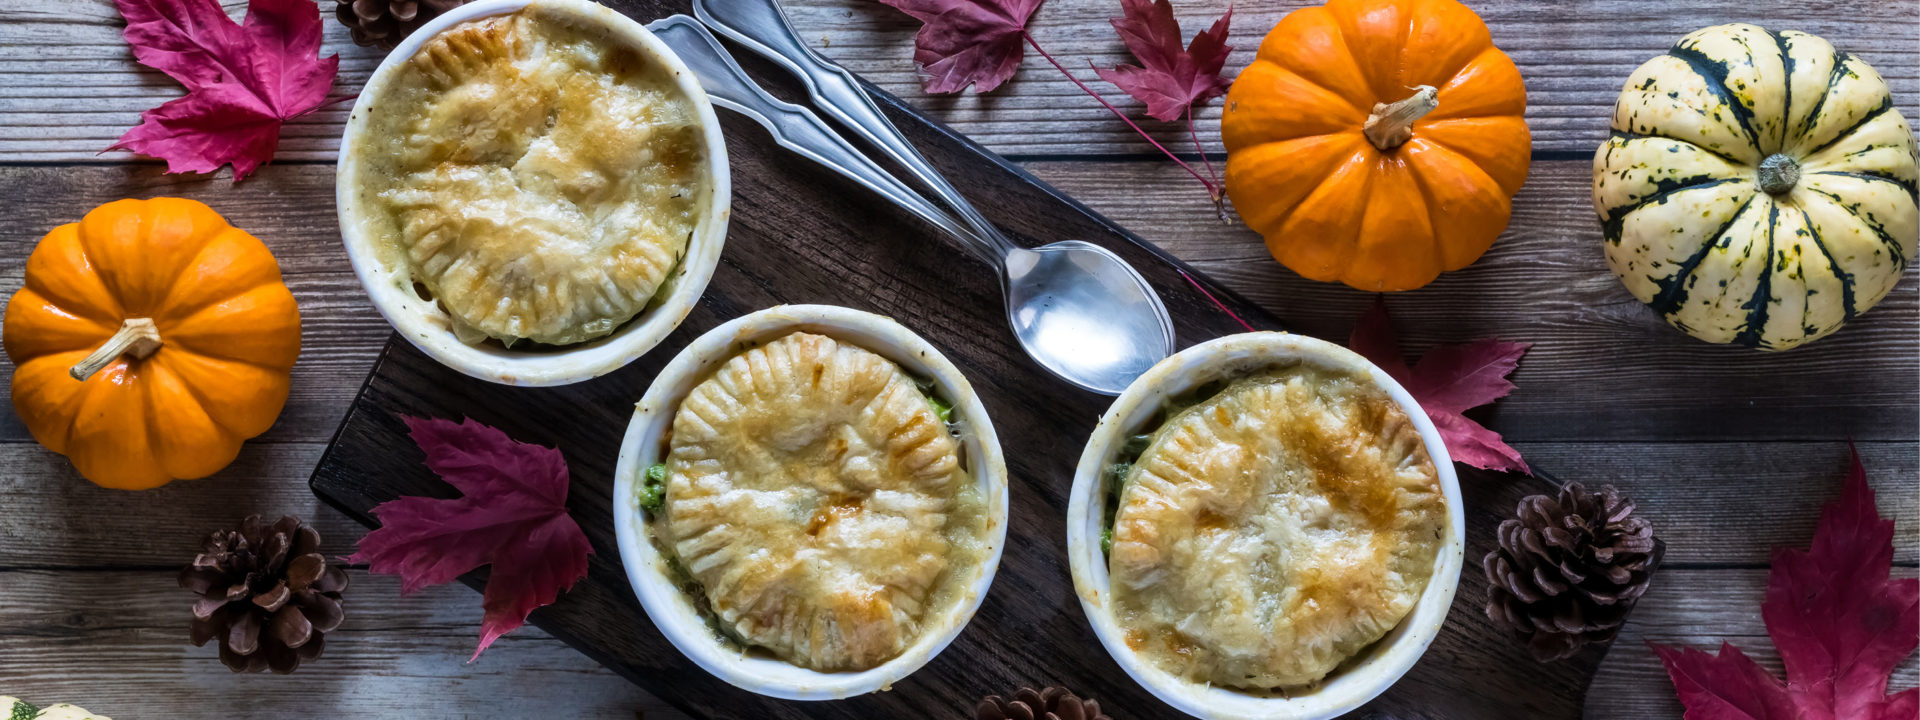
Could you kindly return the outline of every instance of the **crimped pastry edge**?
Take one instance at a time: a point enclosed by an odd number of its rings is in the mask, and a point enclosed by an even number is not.
[[[589,0],[478,0],[439,16],[407,37],[377,66],[354,104],[341,141],[336,178],[336,203],[340,230],[352,267],[376,308],[401,337],[441,364],[467,375],[500,384],[539,387],[564,385],[591,379],[624,367],[663,341],[685,318],[701,298],[721,255],[730,214],[730,173],[720,125],[706,93],[689,68],[663,43],[632,18]],[[470,346],[455,336],[448,315],[414,293],[409,269],[392,267],[381,260],[376,241],[363,227],[368,215],[358,201],[359,156],[373,107],[391,78],[430,39],[458,23],[511,13],[535,5],[606,29],[609,42],[626,42],[671,67],[681,91],[692,101],[704,132],[710,197],[677,270],[664,281],[674,286],[664,301],[646,309],[608,336],[560,348],[531,351],[506,348],[489,343]]]
[[[663,368],[640,401],[626,432],[615,473],[613,515],[622,562],[635,593],[649,617],[674,646],[709,673],[737,687],[763,695],[790,700],[835,700],[883,690],[925,665],[956,638],[975,613],[991,585],[1005,545],[1008,509],[1008,482],[1004,457],[986,408],[964,375],[932,344],[888,317],[849,308],[823,305],[782,305],[754,312],[718,326],[695,339]],[[985,554],[959,600],[943,610],[945,617],[928,621],[917,639],[901,654],[873,668],[855,672],[819,672],[774,659],[741,653],[718,640],[692,601],[675,582],[666,560],[645,535],[645,520],[637,505],[638,476],[662,457],[662,441],[683,398],[716,367],[736,355],[744,345],[804,330],[850,342],[890,359],[914,376],[932,379],[969,427],[963,439],[970,474],[982,489],[986,517]]]
[[[1191,716],[1228,720],[1323,720],[1340,716],[1378,696],[1403,676],[1419,659],[1439,631],[1452,604],[1464,559],[1464,507],[1455,470],[1442,438],[1413,397],[1381,369],[1346,348],[1316,339],[1281,332],[1254,332],[1227,336],[1193,346],[1154,365],[1123,392],[1100,418],[1076,467],[1067,514],[1067,548],[1071,573],[1080,603],[1102,645],[1127,674],[1156,697]],[[1167,672],[1131,649],[1110,609],[1109,578],[1099,539],[1104,525],[1104,471],[1130,432],[1144,423],[1169,399],[1209,381],[1292,360],[1297,360],[1369,377],[1399,403],[1416,425],[1435,466],[1447,505],[1447,535],[1435,561],[1435,570],[1413,611],[1351,666],[1311,689],[1265,695],[1196,683]]]

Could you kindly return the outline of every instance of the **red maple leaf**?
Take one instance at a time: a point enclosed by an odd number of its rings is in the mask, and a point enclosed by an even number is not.
[[[1717,656],[1695,649],[1649,644],[1660,657],[1686,710],[1685,720],[1912,720],[1920,715],[1920,688],[1886,695],[1890,675],[1920,644],[1920,579],[1889,580],[1893,553],[1894,522],[1880,515],[1856,451],[1839,497],[1824,507],[1810,551],[1775,547],[1761,616],[1787,670],[1787,682],[1781,682],[1732,645],[1723,643]]]
[[[1453,461],[1488,470],[1532,472],[1520,455],[1497,434],[1463,415],[1466,410],[1493,402],[1511,392],[1515,387],[1507,378],[1532,344],[1486,339],[1463,345],[1435,346],[1414,367],[1409,367],[1400,354],[1384,300],[1377,296],[1374,303],[1357,321],[1349,341],[1349,347],[1388,373],[1419,402],[1443,438]]]
[[[931,93],[958,93],[970,85],[978,92],[989,92],[1011,78],[1018,68],[1023,54],[1022,42],[1030,46],[1069,80],[1205,186],[1218,211],[1225,217],[1224,197],[1217,182],[1201,174],[1146,133],[1087,84],[1076,77],[1041,47],[1024,26],[1045,0],[879,0],[923,22],[915,38],[915,62],[919,65],[924,91]],[[1205,42],[1225,41],[1225,17],[1214,28],[1220,35]],[[1198,36],[1194,46],[1202,51],[1210,47]],[[1178,23],[1173,25],[1174,45],[1178,53]],[[1125,36],[1124,18],[1113,21]],[[1229,48],[1220,48],[1218,57],[1222,63]],[[1149,51],[1157,63],[1161,55],[1156,49]],[[1189,130],[1198,145],[1190,119]],[[1220,63],[1215,63],[1213,72],[1217,75]]]
[[[559,593],[586,575],[592,545],[565,509],[569,475],[564,458],[558,450],[514,441],[500,431],[470,419],[458,424],[446,420],[403,417],[431,470],[463,493],[457,500],[405,496],[372,509],[383,525],[362,538],[349,562],[368,562],[371,572],[400,575],[403,594],[450,581],[485,564],[492,566],[483,597],[484,617],[475,658],[500,636],[522,625],[530,611],[552,603]]]
[[[1147,115],[1163,121],[1175,121],[1187,114],[1192,106],[1225,93],[1232,81],[1220,74],[1232,49],[1226,42],[1232,12],[1231,8],[1206,31],[1198,33],[1187,48],[1182,48],[1182,32],[1168,0],[1122,0],[1123,16],[1109,21],[1141,66],[1121,65],[1111,69],[1094,68],[1099,76],[1147,105]]]
[[[233,23],[215,0],[114,0],[127,25],[123,34],[138,61],[168,74],[184,86],[188,94],[142,113],[142,121],[106,150],[125,149],[168,161],[168,172],[211,172],[232,163],[236,183],[273,157],[282,123],[321,106],[338,70],[338,56],[317,58],[323,31],[317,5],[309,0],[250,0],[244,24]]]
[[[880,0],[924,23],[915,36],[915,61],[920,67],[924,90],[930,93],[956,93],[973,84],[977,92],[991,91],[1010,78],[1016,72],[1023,54],[1022,43],[1026,36],[1025,24],[1045,0]]]

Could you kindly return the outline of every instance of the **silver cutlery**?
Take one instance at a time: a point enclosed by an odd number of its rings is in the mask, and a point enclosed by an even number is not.
[[[1134,268],[1106,249],[1080,240],[1061,241],[1030,249],[1017,246],[979,213],[896,129],[850,72],[817,55],[800,41],[775,0],[695,0],[695,11],[704,22],[797,75],[806,84],[812,102],[907,170],[959,216],[958,221],[895,178],[806,108],[774,99],[755,83],[701,25],[681,15],[648,25],[692,66],[717,103],[758,120],[783,145],[868,187],[948,233],[997,270],[1014,336],[1033,360],[1068,382],[1093,392],[1116,396],[1149,367],[1172,353],[1175,344],[1171,321],[1159,297]]]

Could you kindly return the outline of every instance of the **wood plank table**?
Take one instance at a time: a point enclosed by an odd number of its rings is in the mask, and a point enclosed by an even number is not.
[[[217,476],[140,494],[98,490],[33,442],[11,410],[0,412],[0,692],[43,702],[70,701],[121,719],[190,717],[683,717],[677,712],[531,626],[504,638],[477,663],[465,664],[478,633],[479,594],[452,585],[401,599],[394,579],[355,572],[345,621],[323,658],[290,676],[232,676],[209,649],[186,644],[190,598],[173,579],[205,533],[250,512],[303,514],[320,527],[329,553],[346,554],[364,530],[310,495],[305,481],[389,332],[347,267],[334,219],[331,164],[347,106],[321,111],[287,126],[277,161],[236,187],[226,177],[166,176],[155,163],[120,153],[97,154],[151,107],[179,94],[169,79],[133,64],[110,0],[9,0],[0,9],[0,293],[19,288],[26,256],[41,234],[107,200],[168,194],[202,199],[270,244],[302,306],[305,336],[291,399],[278,424]],[[1707,646],[1729,639],[1778,672],[1758,611],[1772,545],[1807,545],[1820,504],[1834,494],[1850,438],[1858,443],[1885,512],[1898,521],[1894,572],[1911,577],[1920,565],[1920,288],[1910,277],[1882,305],[1835,336],[1793,353],[1769,354],[1698,343],[1665,326],[1607,274],[1587,194],[1591,153],[1604,136],[1612,100],[1631,68],[1698,26],[1742,20],[1813,32],[1868,60],[1888,78],[1902,112],[1920,118],[1920,1],[1811,3],[1782,0],[1470,0],[1527,78],[1535,163],[1507,233],[1478,264],[1389,301],[1409,351],[1491,335],[1536,343],[1514,378],[1519,390],[1480,418],[1536,463],[1572,480],[1615,483],[1635,498],[1668,544],[1666,563],[1589,691],[1590,718],[1678,717],[1680,707],[1644,640]],[[802,34],[833,57],[1256,301],[1297,331],[1339,340],[1370,298],[1355,290],[1305,281],[1271,262],[1255,234],[1217,220],[1197,185],[1034,56],[1010,84],[988,96],[930,97],[920,92],[910,61],[913,22],[868,0],[789,0]],[[1118,11],[1114,0],[1050,0],[1035,19],[1033,34],[1089,83],[1087,61],[1108,66],[1127,59],[1105,20]],[[1246,64],[1259,35],[1301,0],[1238,6],[1231,69]],[[329,19],[326,52],[343,56],[336,93],[355,93],[378,60]],[[1179,0],[1189,34],[1224,8],[1225,0]],[[1197,160],[1182,128],[1147,121],[1160,140]],[[1202,117],[1200,142],[1218,164],[1217,102]],[[1897,689],[1920,683],[1920,663],[1910,658],[1893,681]]]

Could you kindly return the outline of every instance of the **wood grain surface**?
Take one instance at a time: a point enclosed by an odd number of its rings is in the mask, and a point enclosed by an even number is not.
[[[1064,513],[1078,449],[1107,400],[1062,387],[1036,367],[1002,363],[1018,350],[1009,339],[989,338],[957,343],[928,335],[978,388],[1006,453],[1010,482],[1008,538],[993,588],[964,632],[927,665],[886,691],[833,702],[784,702],[735,689],[692,665],[656,630],[634,599],[615,544],[612,516],[614,465],[632,407],[669,356],[651,355],[620,371],[582,384],[550,389],[504,388],[445,369],[396,337],[388,347],[311,482],[318,496],[370,524],[369,508],[403,495],[448,496],[450,487],[424,468],[398,417],[405,415],[465,416],[499,428],[519,440],[557,447],[566,455],[573,482],[568,507],[595,546],[588,576],[551,606],[535,611],[531,620],[686,712],[700,717],[861,719],[917,716],[929,708],[965,708],[981,696],[1044,678],[1085,692],[1138,718],[1179,716],[1127,678],[1096,640],[1074,597],[1065,557]],[[1488,583],[1479,572],[1462,572],[1456,603],[1422,662],[1379,698],[1357,711],[1362,716],[1460,718],[1575,718],[1582,712],[1585,688],[1607,648],[1598,644],[1561,663],[1538,664],[1479,608]],[[771,251],[769,229],[736,217],[730,249],[743,267],[723,267],[707,290],[709,300],[757,287],[776,294],[828,294],[808,300],[863,307],[860,283],[831,288],[831,280],[766,271],[803,260]],[[1494,546],[1495,527],[1522,496],[1551,488],[1543,479],[1462,470],[1469,557],[1479,558]],[[982,307],[894,307],[923,321],[973,323]],[[708,313],[705,301],[668,343],[678,345],[730,316]],[[1032,202],[999,186],[973,185],[1004,209]],[[911,254],[966,258],[957,248]],[[899,243],[883,228],[869,230],[885,244]],[[484,585],[484,572],[462,578],[475,587]],[[1135,250],[1135,266],[1153,272]]]
[[[236,187],[225,177],[163,176],[156,165],[119,153],[97,154],[150,107],[179,94],[166,77],[132,63],[107,0],[0,2],[0,210],[0,293],[17,289],[26,253],[43,232],[108,199],[165,194],[200,198],[269,242],[302,304],[305,334],[291,401],[279,424],[218,476],[136,495],[97,489],[75,476],[64,460],[32,444],[10,411],[0,413],[0,691],[47,702],[71,699],[115,717],[459,717],[678,718],[678,713],[532,627],[516,632],[472,666],[464,663],[479,623],[478,595],[452,587],[402,599],[384,579],[355,573],[346,635],[294,677],[231,676],[207,649],[185,645],[188,597],[171,580],[204,532],[250,511],[299,513],[319,523],[330,551],[344,554],[361,530],[305,490],[303,485],[389,332],[348,270],[333,218],[331,162],[343,109],[290,124],[277,163]],[[1762,354],[1705,346],[1668,329],[1607,276],[1582,177],[1614,93],[1632,67],[1695,27],[1739,20],[1814,31],[1876,64],[1910,119],[1920,103],[1920,2],[1470,0],[1526,74],[1537,160],[1509,231],[1480,264],[1390,300],[1409,353],[1490,334],[1537,343],[1517,374],[1517,392],[1480,418],[1537,463],[1569,479],[1614,483],[1636,498],[1669,544],[1666,565],[1592,683],[1588,718],[1678,718],[1671,689],[1642,639],[1710,647],[1727,638],[1779,671],[1756,609],[1772,544],[1807,545],[1819,504],[1832,496],[1850,437],[1859,438],[1885,513],[1899,521],[1895,573],[1912,577],[1920,552],[1920,417],[1920,307],[1911,277],[1881,306],[1837,335],[1788,354]],[[1033,55],[1009,85],[988,96],[928,97],[918,92],[910,68],[912,24],[867,0],[793,2],[803,34],[866,77],[1025,165],[1029,171],[1254,301],[1291,328],[1339,339],[1369,298],[1345,288],[1306,282],[1278,267],[1245,228],[1216,224],[1199,189]],[[1048,0],[1034,26],[1046,48],[1092,83],[1086,64],[1124,59],[1107,21],[1112,0]],[[1236,6],[1234,69],[1248,61],[1257,35],[1299,0]],[[344,56],[337,94],[356,93],[378,52],[353,46],[329,18],[326,52]],[[1211,0],[1174,0],[1190,34],[1225,5]],[[1191,152],[1180,127],[1146,124],[1177,151]],[[1896,689],[1920,682],[1920,666],[1911,657],[1894,679]],[[1199,124],[1208,150],[1216,152],[1214,108]],[[1537,424],[1554,415],[1575,422],[1593,413],[1585,430]],[[1125,110],[1138,105],[1099,84]]]
[[[1628,73],[1693,29],[1717,23],[1743,21],[1819,34],[1867,60],[1887,78],[1908,117],[1920,103],[1920,58],[1912,2],[1846,2],[1794,0],[1511,0],[1470,3],[1490,25],[1494,42],[1513,58],[1528,84],[1528,121],[1537,151],[1587,157],[1606,135],[1605,119]],[[18,66],[17,81],[0,87],[0,154],[47,162],[116,162],[131,159],[126,153],[96,154],[137,121],[139,111],[177,95],[174,85],[157,73],[128,73],[128,56],[111,3],[95,0],[34,0],[0,10],[0,69]],[[794,0],[787,5],[807,41],[891,93],[907,98],[983,144],[1015,158],[1099,155],[1139,156],[1155,151],[1032,52],[1006,90],[984,95],[929,97],[920,92],[911,58],[914,21],[871,0]],[[1121,108],[1138,109],[1138,104],[1096,78],[1088,63],[1109,67],[1130,60],[1106,20],[1119,14],[1112,0],[1051,0],[1037,13],[1030,29],[1042,46]],[[282,135],[281,158],[332,161],[348,107],[342,105],[293,122]],[[1310,3],[1282,0],[1235,6],[1232,69],[1249,63],[1261,35],[1289,11]],[[322,52],[343,55],[337,93],[354,94],[381,57],[345,42],[345,34],[330,26],[332,40]],[[1189,37],[1222,12],[1224,0],[1175,2]],[[1199,114],[1202,144],[1218,152],[1218,101]],[[1183,127],[1148,121],[1161,140],[1184,152],[1191,150]],[[222,0],[236,14],[244,1]]]

